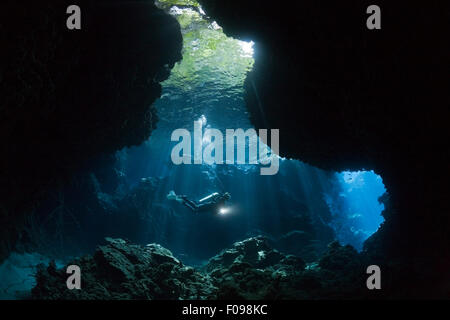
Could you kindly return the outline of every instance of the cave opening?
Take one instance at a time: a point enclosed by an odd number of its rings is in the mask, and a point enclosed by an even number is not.
[[[443,41],[448,11],[438,5],[422,6],[383,3],[376,14],[385,17],[382,30],[370,28],[371,13],[366,3],[330,4],[300,1],[285,6],[253,0],[237,2],[216,0],[79,0],[77,13],[71,14],[69,1],[48,2],[24,5],[10,0],[0,11],[0,41],[4,42],[0,71],[2,151],[2,199],[0,209],[0,299],[171,299],[175,300],[272,299],[356,299],[440,298],[448,296],[449,239],[448,178],[438,169],[447,165],[447,83],[442,61],[448,52],[448,43]],[[83,270],[83,291],[69,291],[67,267]],[[177,149],[172,133],[181,128],[192,145]],[[220,199],[201,214],[198,209],[210,199]],[[267,142],[263,130],[279,132]],[[76,30],[63,21],[79,19]],[[228,130],[243,133],[244,138],[226,134]],[[261,173],[272,166],[276,169],[270,176]],[[195,122],[204,134],[197,139]]]
[[[85,254],[99,244],[99,238],[110,237],[125,238],[140,244],[157,243],[171,250],[184,264],[201,267],[212,257],[235,242],[257,236],[265,236],[273,247],[284,253],[299,256],[313,269],[331,242],[337,240],[342,244],[348,244],[360,251],[366,239],[375,232],[383,221],[383,196],[386,191],[381,178],[372,171],[340,172],[325,171],[297,160],[287,159],[269,152],[280,163],[276,175],[261,176],[260,165],[250,164],[250,140],[241,141],[235,148],[244,147],[246,163],[227,165],[209,164],[178,166],[171,161],[171,152],[175,143],[170,138],[174,129],[191,128],[193,121],[200,121],[203,128],[223,130],[232,128],[253,129],[244,98],[244,81],[254,65],[255,43],[228,37],[218,23],[209,19],[203,9],[194,0],[157,0],[156,4],[178,20],[183,38],[183,60],[175,64],[169,78],[162,83],[162,96],[154,103],[158,116],[157,129],[153,130],[150,138],[139,146],[123,149],[115,154],[114,177],[102,174],[101,169],[89,174],[85,181],[92,189],[82,194],[83,185],[55,193],[57,208],[53,208],[54,202],[40,210],[50,212],[51,219],[42,221],[46,231],[38,234],[44,239],[54,237],[31,254],[13,253],[0,267],[0,280],[5,273],[8,279],[0,287],[1,297],[16,298],[14,290],[27,291],[35,284],[29,273],[29,264],[49,263],[54,254],[44,248],[60,246],[62,254],[57,254],[64,262],[57,260],[60,267],[72,257]],[[173,190],[194,199],[200,199],[211,193],[228,191],[233,195],[230,204],[221,208],[217,216],[194,214],[181,205],[168,201],[167,195]],[[90,196],[82,206],[78,199],[86,194]],[[207,148],[211,142],[204,138],[201,148]],[[66,195],[75,195],[66,202],[71,204],[65,208]],[[57,229],[58,233],[48,232]]]
[[[379,227],[384,221],[382,213],[385,208],[384,203],[386,195],[386,190],[381,177],[372,171],[345,171],[340,173],[335,173],[335,187],[325,194],[325,200],[328,205],[333,218],[330,224],[335,231],[337,240],[343,244],[350,244],[359,251],[363,248],[364,241],[377,231]]]
[[[283,251],[298,255],[307,261],[314,262],[326,249],[327,245],[335,239],[361,250],[365,240],[376,231],[383,220],[380,214],[384,207],[377,200],[385,191],[381,178],[372,172],[349,172],[337,173],[324,171],[299,161],[279,157],[279,171],[277,175],[266,177],[259,175],[259,165],[242,164],[226,165],[209,164],[195,165],[174,165],[170,155],[175,143],[169,140],[174,129],[185,128],[192,131],[192,121],[200,121],[205,128],[213,128],[225,131],[229,128],[252,128],[244,99],[244,82],[247,74],[253,67],[254,41],[242,41],[226,36],[217,22],[209,20],[202,8],[194,1],[185,2],[156,1],[158,5],[176,18],[180,24],[183,36],[183,60],[175,65],[169,78],[164,82],[162,96],[155,104],[158,111],[158,124],[150,139],[140,146],[125,149],[118,153],[119,165],[129,189],[150,185],[151,204],[143,210],[148,216],[148,230],[138,241],[160,243],[171,250],[184,261],[193,265],[201,264],[221,250],[235,242],[251,236],[264,235],[273,241],[273,245]],[[233,196],[226,213],[218,218],[194,215],[180,205],[168,203],[166,196],[171,190],[197,200],[210,193],[229,191]]]

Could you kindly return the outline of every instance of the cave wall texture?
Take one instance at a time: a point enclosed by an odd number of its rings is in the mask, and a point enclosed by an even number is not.
[[[400,256],[427,261],[438,272],[446,273],[449,267],[450,220],[448,201],[448,106],[448,84],[449,46],[446,35],[449,29],[449,6],[444,2],[378,1],[374,3],[381,7],[382,29],[373,31],[366,28],[366,8],[373,3],[368,1],[290,1],[285,3],[255,0],[239,1],[199,0],[207,14],[219,24],[227,35],[255,43],[255,67],[246,80],[246,102],[255,128],[280,128],[280,152],[282,156],[299,159],[312,165],[331,170],[374,170],[381,175],[389,192],[391,205],[384,213],[387,222],[366,244],[373,251],[382,252],[387,258]]]
[[[382,10],[382,30],[370,31],[365,27],[368,1],[292,1],[281,3],[257,0],[234,1],[200,0],[207,14],[221,25],[227,35],[255,42],[255,67],[246,80],[246,102],[255,128],[280,128],[281,154],[328,170],[373,169],[382,176],[390,195],[390,205],[385,211],[386,223],[367,243],[367,248],[374,256],[378,254],[388,259],[418,260],[414,268],[403,263],[398,275],[406,282],[410,274],[418,271],[431,289],[445,278],[450,265],[449,243],[448,166],[448,39],[449,8],[443,1],[422,3],[376,1]],[[0,164],[0,262],[13,249],[27,214],[54,188],[73,180],[76,173],[97,170],[99,178],[113,161],[109,154],[126,146],[135,145],[147,139],[156,125],[155,109],[150,106],[162,94],[159,82],[166,79],[175,62],[181,60],[182,38],[179,25],[176,20],[155,7],[151,1],[76,1],[82,9],[82,31],[69,31],[65,28],[67,1],[7,1],[0,3],[0,136],[2,140]]]
[[[76,173],[112,165],[113,159],[108,155],[126,146],[137,145],[149,137],[157,122],[155,110],[151,105],[161,94],[160,82],[167,78],[176,61],[181,60],[182,38],[178,21],[154,6],[153,1],[94,1],[82,0],[76,2],[81,8],[82,30],[70,31],[66,28],[66,9],[72,1],[5,1],[0,4],[0,134],[1,139],[0,182],[1,203],[0,208],[0,262],[13,249],[26,216],[52,189],[72,181]]]

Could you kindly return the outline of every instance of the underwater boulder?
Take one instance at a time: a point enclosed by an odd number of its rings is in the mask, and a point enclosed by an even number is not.
[[[32,298],[37,299],[67,299],[98,300],[108,299],[120,300],[143,299],[147,300],[160,299],[168,300],[191,299],[204,299],[213,297],[216,289],[208,276],[200,273],[189,267],[185,267],[175,258],[169,250],[154,244],[146,246],[135,245],[125,240],[106,238],[107,244],[99,247],[93,257],[89,255],[79,259],[75,259],[71,264],[80,266],[82,273],[82,290],[68,290],[66,286],[66,268],[57,269],[53,264],[46,268],[41,266],[36,275],[37,283],[32,292]]]
[[[331,270],[345,270],[350,268],[353,266],[361,264],[361,258],[357,251],[353,247],[349,245],[344,246],[340,245],[338,241],[333,241],[329,246],[329,250],[325,254],[319,261],[319,266],[324,269]]]
[[[289,266],[294,268],[297,270],[302,270],[304,269],[306,265],[304,261],[300,258],[296,256],[292,255],[288,255],[284,257],[280,262],[281,265]]]
[[[230,266],[234,263],[246,263],[256,268],[265,267],[277,264],[282,259],[283,255],[268,245],[268,239],[264,237],[260,236],[258,237],[254,237],[234,243],[232,248],[227,249],[209,260],[209,261],[205,268],[209,273],[216,269],[226,268]]]
[[[106,238],[105,240],[110,244],[107,246],[100,246],[94,254],[94,259],[97,265],[103,272],[103,274],[107,276],[114,281],[122,282],[133,279],[134,268],[134,264],[138,262],[137,258],[138,256],[133,253],[132,250],[125,240]]]
[[[165,248],[158,244],[147,244],[146,249],[150,254],[152,262],[153,263],[159,264],[166,263],[170,263],[176,265],[182,265],[182,264],[179,260],[174,257],[171,251]]]
[[[285,255],[269,246],[267,238],[260,236],[240,241],[235,243],[232,248],[227,249],[210,259],[205,268],[211,277],[218,289],[217,294],[217,299],[247,299],[245,300],[266,299],[291,298],[296,296],[287,294],[289,290],[294,291],[298,289],[289,287],[292,279],[299,277],[305,268],[305,263],[301,258],[291,255]],[[283,292],[280,291],[280,285],[286,282]]]
[[[315,260],[320,252],[319,248],[322,243],[314,238],[311,233],[300,230],[294,230],[282,235],[274,244],[274,245],[278,250],[301,257],[309,262]]]

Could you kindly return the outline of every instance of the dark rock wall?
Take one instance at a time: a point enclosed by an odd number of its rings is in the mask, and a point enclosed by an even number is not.
[[[220,24],[228,35],[255,41],[255,67],[246,80],[246,102],[255,128],[281,128],[281,153],[328,170],[357,169],[374,169],[381,174],[390,194],[390,206],[385,212],[386,223],[366,244],[374,257],[400,257],[414,261],[414,267],[402,260],[397,266],[414,271],[413,278],[422,277],[431,289],[444,278],[449,266],[448,164],[449,156],[446,137],[448,113],[448,43],[446,35],[449,11],[441,1],[419,4],[403,1],[377,3],[382,9],[382,30],[370,31],[365,28],[367,1],[353,1],[342,3],[294,1],[283,4],[257,0],[235,1],[201,0],[206,12]],[[80,189],[85,183],[91,187],[88,171],[94,170],[99,179],[111,177],[105,170],[112,169],[113,160],[106,155],[127,146],[135,145],[147,139],[155,127],[156,117],[152,103],[161,93],[159,82],[167,77],[175,62],[181,59],[182,36],[177,22],[148,1],[78,1],[82,11],[82,31],[68,31],[65,27],[69,1],[3,1],[0,12],[0,134],[1,139],[0,182],[0,261],[12,250],[27,214],[56,187],[70,183]],[[74,173],[81,173],[84,181],[73,181]],[[99,204],[108,205],[108,200],[95,199]],[[409,280],[406,276],[398,282],[403,285]]]
[[[0,121],[1,152],[0,169],[0,232],[2,239],[0,246],[0,261],[14,246],[26,212],[30,212],[39,199],[49,190],[71,180],[75,172],[86,172],[101,163],[107,168],[106,155],[127,146],[139,144],[149,137],[156,124],[155,110],[151,105],[162,94],[159,82],[167,78],[176,61],[181,60],[182,38],[178,21],[155,7],[152,1],[77,1],[81,8],[82,30],[70,32],[66,27],[66,8],[72,3],[68,1],[48,1],[6,1],[1,3],[0,18]]]
[[[408,256],[412,259],[431,255],[439,268],[448,267],[448,252],[450,222],[448,200],[448,107],[448,42],[444,40],[449,20],[449,6],[441,2],[413,3],[405,1],[378,1],[382,14],[382,29],[374,31],[366,29],[366,8],[373,3],[366,1],[333,2],[329,1],[300,1],[281,3],[255,0],[239,1],[200,0],[207,13],[223,27],[227,35],[255,41],[255,67],[246,80],[246,100],[253,124],[258,128],[280,128],[280,153],[284,156],[296,158],[318,167],[332,170],[357,169],[374,169],[382,178],[390,194],[391,210],[385,213],[387,221],[377,236],[377,250],[382,250],[383,254]]]

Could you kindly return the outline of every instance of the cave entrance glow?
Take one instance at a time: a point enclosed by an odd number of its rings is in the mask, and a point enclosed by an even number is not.
[[[279,158],[279,173],[272,176],[260,176],[260,166],[247,164],[223,165],[174,165],[171,159],[171,152],[176,143],[171,141],[171,133],[178,128],[192,129],[193,121],[202,120],[204,127],[222,130],[238,128],[247,129],[252,128],[244,98],[244,84],[247,74],[253,67],[253,42],[245,42],[227,37],[217,23],[209,20],[195,1],[161,0],[156,3],[179,21],[184,39],[183,60],[175,65],[169,78],[162,83],[162,96],[156,103],[159,121],[149,140],[142,145],[118,152],[120,170],[130,189],[137,188],[136,196],[145,198],[145,205],[139,204],[147,228],[144,234],[134,235],[143,243],[156,242],[168,248],[185,263],[195,266],[202,263],[236,241],[259,235],[267,236],[280,251],[299,256],[307,262],[316,262],[329,243],[336,239],[360,249],[364,240],[378,228],[380,209],[374,202],[382,190],[371,175],[350,173],[338,174],[321,170],[296,160]],[[194,215],[181,205],[167,200],[166,196],[171,190],[196,200],[215,192],[230,192],[232,197],[228,213],[218,217],[210,215]]]
[[[358,250],[362,249],[363,242],[376,231],[384,220],[381,214],[384,209],[384,205],[381,198],[386,192],[386,190],[381,177],[376,174],[372,171],[358,171],[354,172],[347,171],[336,174],[336,181],[333,189],[333,193],[327,193],[325,197],[333,217],[331,224],[336,233],[337,239],[344,244],[349,244],[353,246]]]

